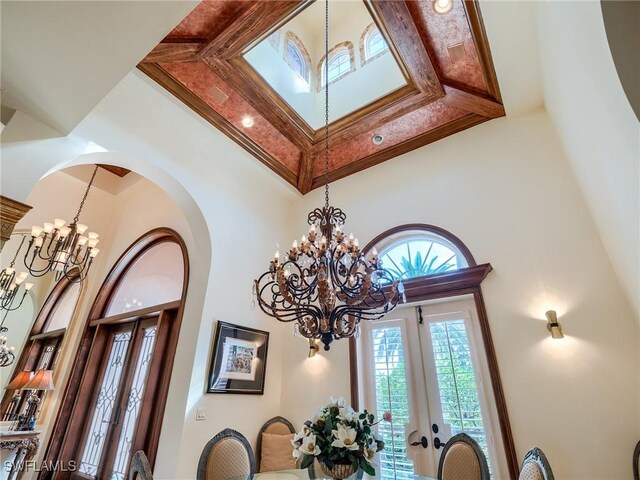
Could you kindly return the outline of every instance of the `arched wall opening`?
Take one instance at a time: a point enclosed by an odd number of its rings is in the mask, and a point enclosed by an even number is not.
[[[209,229],[199,208],[191,196],[178,182],[152,163],[108,152],[82,154],[71,161],[58,164],[36,181],[31,182],[31,193],[25,198],[35,208],[18,224],[17,233],[28,233],[30,226],[52,221],[57,216],[70,221],[78,206],[94,164],[106,164],[124,167],[134,172],[120,179],[103,181],[113,174],[100,170],[81,216],[81,221],[100,234],[100,253],[85,284],[59,358],[56,375],[56,390],[50,393],[38,420],[38,428],[42,431],[39,458],[44,454],[72,369],[84,324],[97,292],[105,277],[120,255],[141,235],[156,227],[167,227],[176,231],[184,240],[186,250],[196,258],[189,271],[190,288],[184,307],[184,313],[173,370],[182,374],[172,376],[168,394],[158,449],[156,468],[170,477],[175,475],[179,459],[173,453],[181,448],[182,431],[190,404],[187,393],[191,391],[191,375],[183,375],[193,370],[195,345],[199,334],[211,266],[211,243]],[[50,279],[46,279],[34,288],[34,310],[37,311],[52,286]],[[2,371],[2,384],[10,380]],[[201,396],[202,392],[190,392],[195,398]],[[16,348],[24,342],[16,338]],[[13,254],[15,249],[9,248],[7,252]]]

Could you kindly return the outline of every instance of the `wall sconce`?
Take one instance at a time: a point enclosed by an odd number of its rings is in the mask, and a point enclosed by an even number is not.
[[[308,358],[310,358],[314,357],[319,350],[319,346],[316,339],[309,339],[309,345]]]
[[[548,321],[547,325],[547,329],[551,332],[552,339],[561,339],[565,337],[563,333],[562,328],[558,321],[556,312],[554,310],[550,310],[545,313],[545,315]]]

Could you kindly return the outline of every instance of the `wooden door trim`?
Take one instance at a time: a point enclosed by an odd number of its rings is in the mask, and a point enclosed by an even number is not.
[[[157,400],[157,409],[160,415],[164,412],[170,379],[182,321],[189,280],[189,258],[187,249],[183,239],[176,231],[164,227],[151,230],[137,239],[116,261],[95,299],[87,319],[83,335],[77,351],[70,377],[63,394],[61,403],[43,459],[46,462],[68,462],[75,459],[73,449],[67,444],[73,444],[73,438],[77,439],[77,423],[82,421],[82,412],[87,410],[87,400],[82,388],[86,381],[92,384],[87,372],[95,368],[95,360],[92,360],[92,353],[95,349],[94,337],[104,329],[103,325],[90,326],[90,321],[102,318],[111,295],[116,289],[130,265],[147,250],[160,243],[173,242],[180,246],[183,258],[183,287],[166,353],[167,357],[166,368],[167,375],[162,378],[166,384]],[[159,426],[152,436],[148,438],[146,447],[153,456],[149,456],[150,464],[154,464],[162,422],[160,418]],[[69,472],[57,472],[56,480],[64,480],[69,478]],[[41,471],[38,480],[50,479],[52,472]]]
[[[147,307],[137,310],[114,315],[90,321],[89,324],[91,326],[122,323],[125,322],[125,323],[135,319],[140,319],[151,316],[156,316],[165,310],[176,309],[180,308],[181,300],[175,300],[177,301],[168,302],[163,304]]]
[[[472,294],[476,308],[489,372],[493,391],[510,479],[514,480],[518,478],[519,468],[504,392],[501,381],[496,353],[494,347],[486,308],[480,284],[493,269],[489,263],[477,265],[470,251],[459,238],[442,228],[423,224],[407,224],[392,228],[375,237],[363,250],[364,255],[384,239],[398,232],[421,229],[444,237],[456,245],[471,266],[454,271],[430,276],[420,277],[403,281],[407,303]],[[359,375],[356,350],[357,346],[355,338],[350,338],[349,350],[351,398],[354,408],[358,409],[359,391],[358,381]]]
[[[106,335],[105,348],[103,349],[98,361],[99,368],[97,374],[92,377],[91,385],[99,385],[103,379],[108,367],[108,357],[115,345],[114,340],[118,334],[130,331],[131,335],[125,357],[125,364],[123,368],[123,375],[119,380],[117,390],[117,395],[114,404],[116,409],[121,400],[122,391],[128,366],[131,360],[136,331],[136,325],[134,324],[129,328],[125,325],[109,329],[104,329]],[[77,465],[80,466],[81,458],[83,454],[83,448],[90,432],[91,424],[89,420],[83,427],[76,446],[75,454],[77,458]],[[88,419],[92,417],[91,406],[96,404],[100,393],[100,389],[94,389],[91,397],[88,403],[88,407],[83,418]],[[113,429],[110,425],[107,429],[107,437],[104,442],[103,450],[101,454],[101,460],[97,466],[97,477],[101,475],[100,465],[105,451],[113,436]],[[109,421],[113,419],[114,410]]]

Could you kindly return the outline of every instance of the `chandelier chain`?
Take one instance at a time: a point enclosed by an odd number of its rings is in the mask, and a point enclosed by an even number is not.
[[[10,268],[13,268],[14,266],[19,253],[24,243],[26,236],[24,235],[22,235],[22,239],[18,248],[10,264]]]
[[[324,151],[325,157],[325,207],[329,209],[329,78],[328,80],[329,62],[329,11],[328,0],[325,0],[325,60],[324,65],[325,95],[325,153]]]
[[[91,178],[89,182],[86,190],[79,206],[79,208],[76,215],[73,220],[73,224],[77,224],[81,212],[85,202],[87,198],[91,187],[95,178],[98,169],[98,165],[96,165],[92,174]]]

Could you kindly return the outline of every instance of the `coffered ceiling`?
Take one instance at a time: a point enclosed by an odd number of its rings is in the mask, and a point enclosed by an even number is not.
[[[478,3],[474,1],[453,0],[453,8],[444,14],[436,13],[433,0],[371,0],[364,3],[387,42],[407,83],[330,123],[330,181],[336,180],[460,131],[505,114]],[[323,149],[324,129],[313,129],[305,120],[252,66],[244,57],[248,52],[310,5],[308,1],[268,1],[204,0],[137,66],[144,72],[294,186],[303,194],[322,185],[324,164]],[[334,11],[339,2],[332,0],[330,8]],[[338,88],[339,81],[330,85],[330,90]],[[377,78],[365,78],[365,82],[377,82]]]

